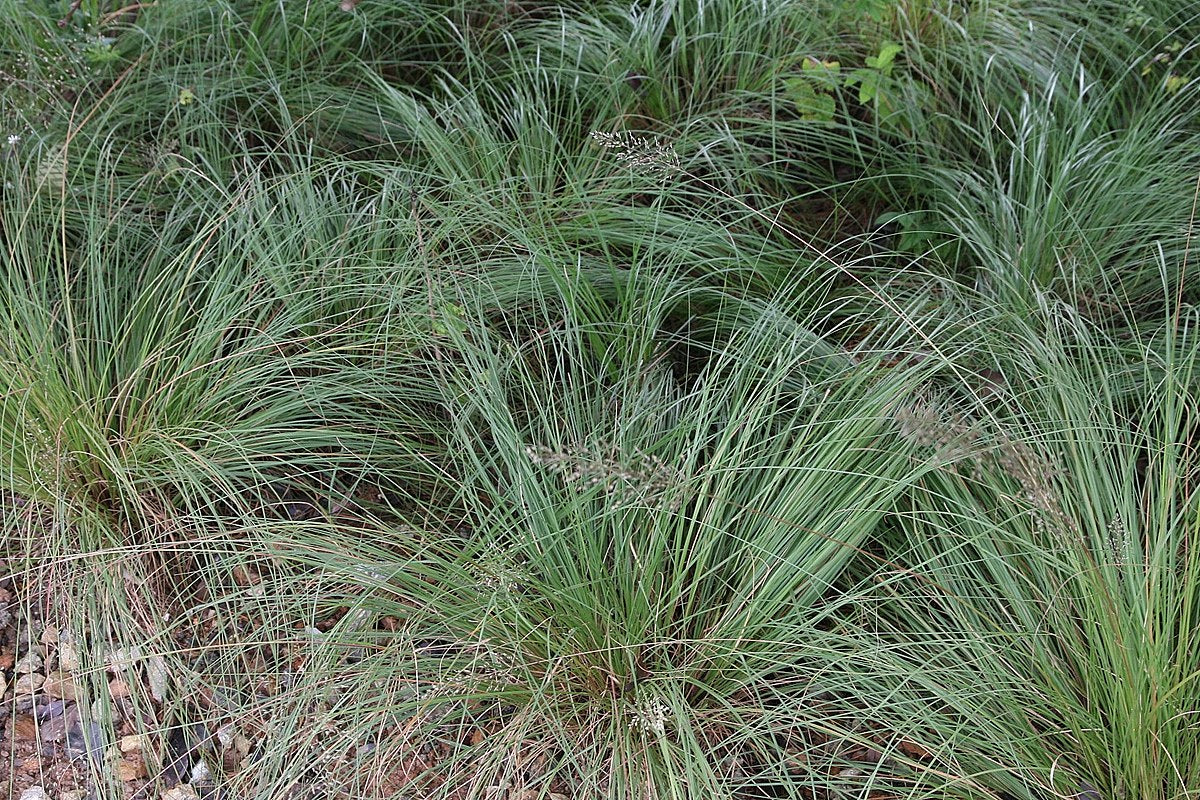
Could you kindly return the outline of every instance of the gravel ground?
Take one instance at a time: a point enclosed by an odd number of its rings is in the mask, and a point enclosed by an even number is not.
[[[132,681],[142,682],[157,702],[164,700],[165,667],[162,659],[116,648],[108,649],[103,677],[99,680],[81,670],[79,648],[70,632],[53,624],[45,617],[46,599],[17,575],[0,578],[0,783],[12,800],[117,800],[103,783],[120,785],[122,800],[185,800],[219,796],[211,787],[208,765],[189,747],[181,731],[165,736],[145,733],[163,729],[154,716],[158,708],[136,712],[130,699]],[[249,741],[227,730],[211,737],[202,726],[194,726],[192,741],[212,738],[228,755],[247,754]],[[93,719],[106,705],[115,715],[111,728]],[[100,690],[108,694],[108,703],[85,702],[89,690],[94,699]]]
[[[182,725],[177,720],[180,704],[172,701],[165,660],[134,645],[123,647],[93,643],[89,665],[81,664],[82,646],[62,624],[64,613],[55,600],[54,580],[27,580],[23,574],[11,575],[0,558],[0,797],[16,800],[241,800],[214,780],[250,768],[267,743],[264,724],[253,725],[249,709],[232,709],[213,687],[195,686],[200,705]],[[406,747],[403,732],[412,721],[389,718],[371,732],[371,740],[344,750],[314,753],[303,772],[313,778],[292,788],[283,800],[358,799],[365,789],[374,798],[418,797],[425,790],[445,788],[428,776],[451,752],[451,746]],[[305,644],[288,649],[285,663],[259,663],[251,672],[266,679],[247,676],[255,697],[269,700],[303,670]],[[312,641],[335,623],[337,616],[296,632],[296,642]],[[347,740],[326,721],[319,741],[329,745]],[[201,618],[179,635],[203,640],[207,623]],[[481,727],[469,737],[474,745],[491,732]],[[511,792],[498,795],[499,800],[533,800]],[[112,725],[98,721],[105,708],[112,709]],[[181,640],[175,644],[182,653],[195,643]],[[136,708],[131,695],[152,700]],[[230,719],[242,719],[248,727],[238,728]],[[394,619],[383,618],[378,625],[394,625]],[[356,658],[348,653],[346,666]]]

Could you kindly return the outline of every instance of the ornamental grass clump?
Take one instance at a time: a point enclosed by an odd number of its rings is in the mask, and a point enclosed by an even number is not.
[[[85,739],[148,738],[141,755],[84,767],[98,796],[190,794],[272,799],[305,796],[460,800],[870,798],[1182,800],[1198,787],[1196,358],[1197,288],[1190,257],[1197,192],[1197,16],[1176,3],[739,2],[289,3],[9,3],[0,46],[0,525],[0,614],[27,620],[13,659],[69,674]],[[69,703],[42,690],[0,699],[14,731],[36,729]],[[57,770],[12,769],[15,795]],[[13,641],[0,620],[0,665]]]
[[[841,375],[802,382],[809,354],[764,326],[719,355],[693,389],[683,388],[661,367],[603,375],[584,346],[586,329],[568,325],[563,332],[517,349],[474,329],[463,370],[449,375],[457,441],[449,472],[460,480],[461,532],[435,538],[406,562],[364,543],[321,562],[349,580],[348,565],[361,561],[397,563],[386,588],[393,615],[407,619],[406,637],[438,642],[442,657],[422,669],[427,676],[455,673],[457,724],[495,731],[486,742],[461,751],[432,774],[449,786],[495,786],[619,796],[624,792],[653,795],[680,781],[713,797],[736,797],[771,786],[788,796],[825,782],[818,751],[811,767],[784,755],[850,733],[816,714],[815,695],[854,697],[835,668],[840,638],[831,629],[842,600],[830,592],[913,473],[907,455],[887,448],[888,408],[909,385],[906,375],[888,379],[845,362]],[[496,756],[529,748],[543,755],[538,774]],[[509,564],[503,580],[480,574],[499,554]],[[818,690],[811,676],[827,675]]]
[[[943,467],[926,474],[895,522],[905,531],[908,552],[896,553],[897,577],[882,581],[881,635],[896,643],[897,670],[930,692],[926,705],[893,709],[953,747],[962,774],[1014,793],[1079,792],[1081,786],[1095,787],[1100,796],[1183,797],[1197,779],[1198,755],[1188,710],[1198,703],[1195,675],[1198,564],[1194,539],[1197,522],[1196,456],[1186,444],[1196,405],[1195,310],[1165,315],[1154,347],[1142,346],[1140,364],[1127,364],[1124,345],[1052,301],[1042,317],[1000,325],[991,350],[1014,389],[1001,405],[1003,431],[972,474]],[[1115,392],[1112,375],[1126,374],[1125,391]]]

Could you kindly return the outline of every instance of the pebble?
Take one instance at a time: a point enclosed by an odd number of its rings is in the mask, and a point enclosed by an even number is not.
[[[65,716],[59,716],[48,719],[40,724],[38,731],[41,741],[45,743],[57,743],[63,741],[66,736],[67,725]]]
[[[73,634],[69,631],[63,630],[58,633],[58,661],[60,669],[67,672],[77,672],[81,664],[77,646]]]
[[[116,765],[116,769],[119,779],[124,782],[136,780],[144,776],[146,773],[144,766],[140,760],[120,759]]]
[[[189,778],[190,782],[194,784],[199,783],[205,783],[211,780],[213,776],[206,762],[202,758],[193,765]]]
[[[76,688],[72,679],[66,676],[61,672],[56,671],[47,675],[41,688],[44,693],[53,697],[68,700],[76,700]]]
[[[188,784],[181,784],[165,792],[160,796],[160,800],[198,800],[199,796],[195,788]]]
[[[41,654],[37,648],[32,648],[16,662],[13,668],[15,674],[27,674],[34,673],[42,667],[43,661]]]
[[[20,796],[20,800],[49,800],[47,794],[41,785],[34,785],[24,790]]]
[[[165,701],[168,681],[168,671],[165,659],[160,655],[151,655],[148,660],[146,668],[147,680],[153,699],[157,702],[161,703]]]
[[[108,651],[106,661],[110,671],[118,673],[126,670],[133,666],[142,659],[142,649],[135,645],[129,648],[113,648]]]
[[[147,738],[142,735],[127,735],[121,737],[118,742],[119,749],[122,753],[126,753],[148,749],[147,744]]]
[[[41,687],[45,680],[43,675],[36,673],[29,673],[21,675],[15,683],[13,689],[14,695],[29,695],[34,693]]]

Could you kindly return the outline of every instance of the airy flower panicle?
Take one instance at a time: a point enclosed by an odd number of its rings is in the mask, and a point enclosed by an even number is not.
[[[995,455],[996,464],[1020,485],[1024,499],[1032,506],[1058,521],[1066,521],[1059,507],[1057,492],[1052,483],[1059,472],[1048,460],[1037,453],[1028,444],[1002,436]]]
[[[51,189],[60,185],[67,179],[66,145],[59,145],[44,155],[39,164],[35,176],[35,185]]]
[[[980,433],[967,423],[960,413],[950,412],[926,398],[917,397],[907,404],[900,406],[893,411],[893,420],[902,439],[920,448],[934,448],[934,460],[944,464],[965,460],[972,461],[976,456],[974,446]]]
[[[1129,530],[1121,516],[1117,514],[1108,524],[1107,529],[1109,545],[1113,552],[1115,566],[1122,567],[1129,561],[1128,557],[1133,551],[1133,541]]]
[[[633,170],[657,177],[664,178],[682,171],[679,156],[671,145],[655,137],[625,131],[613,133],[593,131],[590,138],[605,149],[614,151],[619,162]]]
[[[648,698],[642,697],[629,711],[630,721],[633,727],[645,734],[660,736],[665,734],[667,721],[670,717],[670,707],[659,698]]]
[[[597,448],[575,448],[560,450],[544,446],[526,446],[526,453],[532,462],[562,475],[565,483],[579,492],[598,486],[608,496],[651,495],[667,493],[682,482],[682,473],[656,456],[640,453],[635,454],[635,464],[631,465],[611,446]],[[676,496],[672,503],[672,508],[679,502]]]
[[[940,465],[963,463],[971,466],[973,475],[979,479],[987,466],[997,468],[1020,486],[1020,498],[1036,511],[1038,528],[1051,526],[1060,530],[1073,530],[1074,523],[1063,510],[1055,483],[1060,472],[1051,458],[1037,451],[1027,443],[1013,439],[1003,432],[994,434],[988,447],[982,444],[980,423],[969,423],[963,415],[925,397],[916,397],[897,408],[891,413],[899,436],[910,444],[922,449],[933,449],[933,461]]]
[[[520,586],[528,581],[529,576],[511,556],[493,543],[476,563],[471,564],[469,569],[480,588],[498,593],[509,593],[516,592]]]

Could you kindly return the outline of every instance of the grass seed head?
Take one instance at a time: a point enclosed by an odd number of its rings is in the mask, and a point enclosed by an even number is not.
[[[605,149],[613,151],[620,163],[635,172],[663,179],[679,173],[681,169],[679,156],[671,144],[667,143],[656,137],[632,133],[627,131],[612,133],[593,131],[591,135],[592,140]]]

